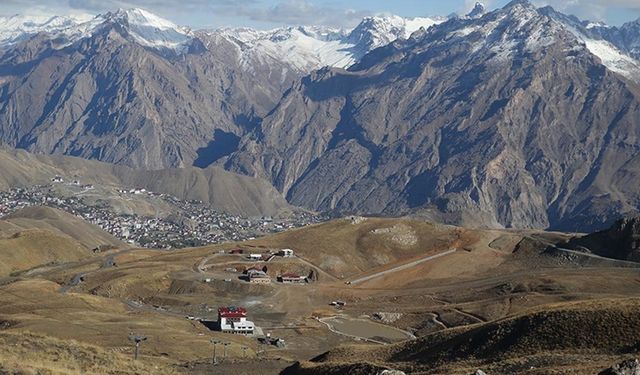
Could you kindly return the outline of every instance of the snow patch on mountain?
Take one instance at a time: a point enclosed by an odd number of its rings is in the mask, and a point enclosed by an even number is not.
[[[31,16],[16,15],[8,17],[0,17],[0,48],[13,45],[26,40],[40,33],[46,33],[55,36],[62,34],[65,35],[74,35],[83,34],[85,30],[79,26],[84,24],[89,25],[94,17],[87,15],[71,16],[55,16],[51,17],[45,16]]]
[[[306,27],[292,27],[267,31],[259,31],[248,29],[228,29],[215,32],[220,34],[237,45],[240,52],[240,58],[243,66],[250,70],[255,62],[266,63],[271,59],[284,61],[300,72],[308,72],[326,65],[343,67],[351,65],[355,62],[349,50],[352,46],[343,42],[344,35],[341,30]]]
[[[523,52],[534,52],[551,45],[555,42],[561,27],[557,24],[541,16],[537,9],[527,2],[515,2],[500,10],[490,13],[485,16],[456,18],[442,27],[449,27],[446,39],[457,38],[473,42],[471,53],[476,53],[482,51],[491,51],[493,55],[490,60],[499,63],[510,61],[514,55]]]
[[[544,14],[548,16],[564,27],[567,31],[574,35],[578,42],[592,54],[599,58],[602,64],[608,69],[636,82],[640,82],[640,61],[636,59],[625,51],[624,39],[619,35],[619,29],[615,27],[610,27],[602,23],[584,22],[572,16],[565,15],[547,7],[542,10]]]
[[[623,53],[610,43],[604,40],[599,40],[584,38],[582,39],[587,49],[601,60],[603,65],[612,71],[620,74],[632,80],[637,81],[640,79],[640,62]]]
[[[106,20],[111,19],[115,19],[126,24],[129,34],[141,45],[152,48],[173,50],[179,53],[184,52],[193,38],[192,32],[188,29],[179,27],[173,23],[156,15],[142,9],[134,8],[136,9],[123,10],[121,9],[114,13],[110,13],[101,17]]]
[[[141,45],[153,48],[174,50],[181,53],[192,39],[190,30],[183,28],[142,9],[133,9],[125,10],[121,9],[115,12],[96,16],[56,16],[52,17],[34,16],[24,16],[0,17],[0,48],[5,48],[27,40],[39,34],[46,34],[53,39],[62,39],[63,43],[57,47],[63,47],[81,39],[89,37],[102,26],[109,22],[119,22],[126,28],[133,39]]]
[[[236,29],[226,29],[212,32],[212,34],[219,33],[238,45],[241,52],[241,59],[244,66],[250,67],[253,61],[265,62],[269,59],[277,58],[285,61],[301,72],[309,72],[327,66],[342,68],[347,68],[359,61],[362,57],[372,50],[386,45],[400,38],[407,39],[415,32],[421,29],[425,29],[445,21],[445,18],[404,18],[396,16],[386,17],[367,17],[353,30],[336,29],[319,27],[292,27],[276,29],[268,31],[258,31],[246,28]]]

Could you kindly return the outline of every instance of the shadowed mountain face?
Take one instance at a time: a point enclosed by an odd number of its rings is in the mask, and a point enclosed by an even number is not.
[[[190,166],[197,159],[201,161],[215,160],[218,150],[207,151],[208,143],[219,140],[215,132],[239,137],[255,125],[255,119],[264,116],[275,104],[294,75],[275,62],[268,61],[250,71],[239,68],[236,46],[221,38],[193,38],[186,47],[189,51],[178,55],[173,51],[153,50],[134,41],[127,26],[115,21],[108,21],[89,37],[61,49],[52,49],[51,41],[42,36],[31,39],[6,52],[0,61],[0,138],[8,145],[36,152],[72,155],[136,167],[151,169]]]
[[[405,36],[417,25],[430,25],[441,21],[431,19],[407,20],[398,17],[366,19],[356,32],[334,31],[317,28],[289,28],[267,32],[249,30],[189,31],[140,9],[102,14],[85,23],[69,17],[56,17],[45,22],[18,17],[0,18],[0,143],[34,152],[71,155],[124,165],[149,169],[193,166],[204,167],[236,150],[239,137],[256,128],[295,80],[323,65],[348,66],[371,49]],[[352,34],[361,36],[357,43],[348,41]]]
[[[581,251],[591,252],[601,256],[622,260],[627,260],[636,262],[640,262],[640,217],[620,219],[608,229],[573,239],[564,246]]]
[[[240,150],[226,161],[227,168],[269,178],[291,203],[318,209],[393,215],[431,208],[446,213],[451,220],[468,224],[515,227],[568,228],[578,223],[597,226],[622,212],[636,210],[638,170],[637,120],[640,116],[639,86],[611,71],[566,26],[524,1],[518,1],[479,19],[453,19],[425,33],[374,51],[348,71],[325,69],[306,78],[293,87],[263,123],[255,139],[244,139]]]

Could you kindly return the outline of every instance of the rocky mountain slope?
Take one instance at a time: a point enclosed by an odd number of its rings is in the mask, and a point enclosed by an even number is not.
[[[326,68],[298,81],[252,136],[244,139],[239,150],[226,160],[226,168],[271,180],[291,203],[316,209],[393,215],[417,211],[446,213],[443,219],[475,225],[547,228],[596,227],[622,213],[635,211],[638,207],[637,176],[638,149],[636,120],[640,115],[640,86],[631,80],[636,70],[621,71],[616,59],[608,59],[611,50],[631,61],[636,61],[614,48],[598,49],[569,24],[524,0],[518,0],[480,18],[455,18],[403,41],[398,41],[370,53],[347,71]]]
[[[640,217],[620,219],[608,229],[573,239],[566,244],[561,245],[578,251],[582,251],[616,259],[640,262]]]
[[[18,16],[0,19],[0,82],[0,141],[15,147],[43,153],[65,154],[147,169],[192,166],[205,167],[234,150],[239,138],[252,130],[275,105],[294,80],[324,65],[348,66],[372,49],[440,21],[428,18],[407,20],[397,17],[367,19],[353,31],[329,31],[318,28],[293,28],[262,32],[244,30],[194,31],[179,27],[144,10],[132,9],[103,14],[87,20],[68,17],[39,18],[33,19]]]
[[[237,68],[237,59],[231,46],[225,48],[224,40],[206,50],[203,41],[178,32],[151,27],[156,32],[149,35],[148,21],[134,23],[136,13],[118,12],[105,16],[105,20],[86,37],[75,41],[62,38],[59,43],[40,34],[9,49],[0,59],[0,137],[7,145],[38,152],[73,155],[137,167],[159,168],[189,166],[225,151],[215,143],[240,136],[253,126],[256,117],[264,116],[277,101],[288,79],[275,79],[266,72],[256,78],[253,73]],[[273,67],[274,71],[281,72],[281,67]],[[193,53],[179,53],[186,49]]]
[[[634,123],[638,119],[640,63],[637,59],[637,22],[614,28],[582,21],[547,8],[538,9],[525,0],[516,0],[489,14],[479,5],[465,17],[404,19],[396,17],[369,17],[351,31],[317,27],[295,27],[262,32],[249,29],[198,31],[182,28],[142,10],[122,10],[87,19],[57,18],[34,20],[8,17],[0,32],[0,143],[41,153],[71,155],[150,170],[218,164],[232,171],[270,181],[290,203],[317,210],[398,215],[412,213],[466,225],[576,229],[587,230],[601,226],[621,214],[637,212],[637,138]]]

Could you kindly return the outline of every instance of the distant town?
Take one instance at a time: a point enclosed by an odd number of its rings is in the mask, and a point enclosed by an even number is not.
[[[27,188],[15,188],[9,191],[0,192],[0,218],[28,206],[46,206],[59,209],[92,223],[118,238],[135,246],[150,248],[177,248],[194,247],[231,241],[248,240],[271,233],[275,233],[325,221],[326,217],[306,212],[296,212],[283,218],[263,217],[248,218],[216,211],[200,201],[184,201],[170,195],[157,193],[141,189],[118,190],[118,194],[124,198],[128,196],[159,199],[173,207],[172,214],[166,217],[150,217],[133,214],[118,214],[105,202],[89,202],[80,194],[68,196],[59,193],[53,188],[57,184],[64,184],[79,191],[86,191],[94,189],[93,185],[82,184],[78,181],[65,181],[59,177],[53,177],[50,185],[40,185]]]

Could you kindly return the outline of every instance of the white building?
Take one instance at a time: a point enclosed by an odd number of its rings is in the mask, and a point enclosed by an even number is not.
[[[259,284],[267,284],[271,282],[270,278],[265,272],[260,270],[251,269],[247,272],[247,276],[250,283]]]
[[[218,320],[221,332],[227,333],[247,335],[254,335],[255,326],[253,322],[247,320],[247,310],[241,307],[235,307],[222,307],[218,309]]]

